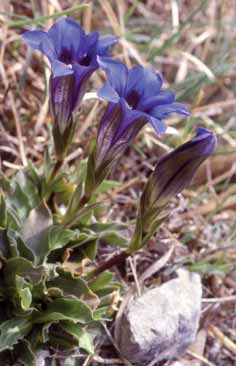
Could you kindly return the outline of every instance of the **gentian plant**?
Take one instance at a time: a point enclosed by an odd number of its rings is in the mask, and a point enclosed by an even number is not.
[[[164,133],[167,127],[162,120],[172,113],[177,113],[185,115],[189,115],[189,111],[186,106],[175,101],[175,94],[171,91],[166,91],[162,89],[162,85],[163,81],[161,75],[150,68],[145,68],[138,65],[129,70],[123,63],[108,58],[98,59],[99,64],[106,74],[107,80],[103,87],[98,91],[98,95],[109,102],[99,125],[96,146],[92,158],[92,165],[90,173],[90,180],[97,186],[110,171],[113,166],[132,142],[137,134],[146,123],[150,123],[158,135]],[[91,190],[91,185],[88,190]]]
[[[5,363],[35,366],[44,358],[63,357],[67,352],[81,355],[85,353],[94,354],[96,339],[101,331],[100,322],[111,319],[116,304],[114,300],[121,286],[109,269],[145,245],[165,218],[169,200],[188,186],[201,163],[213,153],[216,145],[215,133],[199,127],[194,137],[168,154],[157,158],[156,166],[148,178],[138,203],[136,223],[129,238],[121,235],[128,225],[100,220],[99,207],[101,203],[99,194],[107,185],[106,179],[143,126],[148,123],[152,125],[156,134],[161,135],[166,131],[166,124],[162,121],[171,113],[189,115],[188,107],[175,101],[175,94],[162,88],[162,76],[149,67],[135,66],[129,70],[122,62],[113,60],[108,54],[110,48],[118,39],[112,36],[101,36],[95,32],[86,34],[77,22],[72,19],[64,17],[58,19],[48,31],[36,30],[26,32],[22,37],[31,47],[40,51],[48,57],[52,71],[49,90],[52,109],[55,158],[46,153],[43,165],[36,168],[31,162],[9,180],[1,175],[0,214],[0,357]],[[96,140],[86,159],[76,169],[75,174],[63,163],[76,130],[74,114],[82,103],[89,77],[99,67],[105,72],[106,82],[97,95],[108,102],[106,109],[99,123]],[[101,241],[107,245],[119,247],[121,251],[102,264],[97,257],[97,247]]]

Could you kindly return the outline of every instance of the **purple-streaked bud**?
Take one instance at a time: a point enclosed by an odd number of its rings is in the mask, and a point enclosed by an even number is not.
[[[154,170],[151,174],[141,197],[141,215],[147,223],[148,217],[150,218],[155,216],[155,212],[159,213],[162,208],[165,207],[170,199],[185,189],[191,183],[192,179],[198,168],[215,150],[217,142],[216,135],[212,132],[204,128],[197,128],[195,137],[190,140],[169,153],[161,157]]]

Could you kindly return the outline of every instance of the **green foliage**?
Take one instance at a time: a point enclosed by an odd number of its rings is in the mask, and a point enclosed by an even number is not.
[[[66,176],[49,179],[42,173],[30,167],[17,173],[7,185],[5,180],[1,180],[0,209],[0,343],[0,354],[6,362],[14,360],[21,365],[36,366],[38,351],[53,349],[78,348],[82,353],[94,354],[93,336],[89,329],[99,326],[100,320],[110,317],[111,310],[112,293],[119,290],[119,285],[114,282],[112,273],[106,271],[97,276],[90,275],[93,269],[92,262],[96,255],[97,245],[101,242],[122,247],[127,246],[127,240],[122,236],[125,225],[107,224],[100,224],[91,219],[95,206],[92,202],[82,209],[73,202],[73,209],[70,213],[72,222],[70,228],[63,221],[63,215],[59,208],[64,205],[71,205],[68,200],[68,195],[61,195],[59,187],[66,187],[70,182]],[[53,204],[50,197],[57,194],[56,200]],[[51,174],[50,165],[46,170]],[[78,189],[74,188],[77,196]],[[69,194],[74,196],[73,191]],[[86,267],[83,263],[88,263]]]

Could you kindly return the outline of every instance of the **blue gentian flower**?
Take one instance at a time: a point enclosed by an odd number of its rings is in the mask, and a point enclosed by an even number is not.
[[[162,90],[163,80],[161,74],[157,73],[151,68],[137,65],[130,69],[120,62],[106,57],[98,60],[101,67],[105,72],[107,77],[107,81],[101,89],[99,90],[98,95],[111,103],[123,103],[125,109],[127,114],[121,121],[119,135],[131,124],[139,117],[145,118],[154,128],[158,134],[165,132],[167,126],[161,121],[172,113],[176,113],[186,115],[190,114],[188,108],[184,105],[175,101],[175,95],[173,91]]]
[[[198,168],[215,150],[217,142],[216,135],[212,132],[204,128],[197,128],[195,137],[190,140],[169,153],[161,157],[149,178],[141,198],[141,206],[142,216],[146,216],[150,222],[149,213],[154,214],[160,211],[168,202],[171,198],[179,193],[191,183],[192,179]]]
[[[172,113],[176,113],[189,116],[190,112],[186,106],[175,101],[175,95],[173,91],[162,90],[162,85],[163,81],[161,75],[150,68],[146,68],[139,65],[129,69],[121,62],[104,57],[102,59],[98,57],[99,64],[106,74],[107,80],[104,85],[98,92],[98,96],[110,102],[100,123],[97,139],[95,157],[95,162],[97,167],[108,165],[113,159],[117,160],[140,130],[146,123],[150,123],[158,134],[164,133],[167,127],[162,120]]]
[[[78,109],[84,95],[87,82],[92,73],[99,67],[97,60],[97,56],[108,56],[108,52],[110,47],[117,42],[117,37],[111,36],[101,36],[96,32],[86,34],[79,24],[74,20],[65,16],[58,19],[47,32],[40,30],[29,31],[23,34],[23,39],[34,49],[40,50],[43,54],[47,56],[50,62],[52,71],[52,75],[50,79],[50,90],[53,113],[60,128],[60,132],[63,132],[72,116],[72,112]]]

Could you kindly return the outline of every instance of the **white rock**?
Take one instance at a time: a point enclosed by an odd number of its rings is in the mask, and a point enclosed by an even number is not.
[[[186,349],[195,339],[198,327],[200,315],[202,290],[200,276],[195,273],[190,273],[185,270],[178,270],[179,277],[168,282],[155,289],[150,290],[140,297],[133,300],[128,304],[119,322],[119,327],[116,340],[120,349],[121,355],[134,365],[147,365],[151,363],[155,360],[157,362],[166,359],[172,359],[182,354]]]

